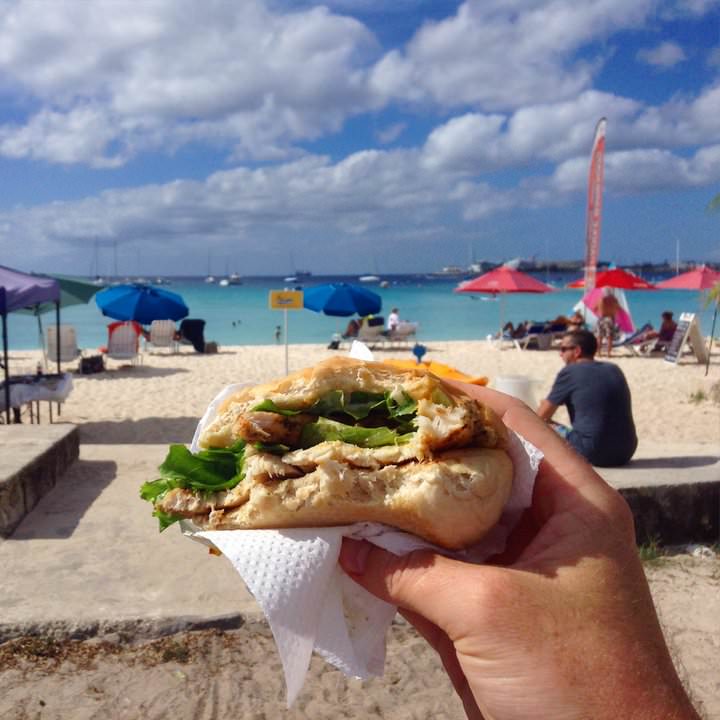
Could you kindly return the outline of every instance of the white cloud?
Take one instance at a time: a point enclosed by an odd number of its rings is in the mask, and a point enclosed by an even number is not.
[[[605,188],[608,193],[619,194],[632,194],[672,189],[700,187],[720,181],[720,144],[697,151],[693,156],[687,158],[676,155],[666,150],[657,149],[637,150],[607,153],[605,157]],[[587,186],[588,159],[576,158],[559,165],[552,176],[552,187],[565,194],[585,191]]]
[[[662,68],[671,68],[687,59],[684,50],[675,42],[666,41],[653,48],[640,49],[637,54],[637,59],[647,64]]]
[[[428,229],[453,216],[471,222],[516,208],[556,207],[586,193],[588,159],[586,152],[560,163],[548,176],[539,172],[508,188],[498,188],[489,183],[440,168],[428,169],[421,151],[361,151],[333,164],[323,157],[309,156],[273,167],[254,169],[240,167],[212,174],[206,181],[180,181],[125,190],[111,190],[92,198],[0,213],[0,243],[11,248],[11,238],[23,238],[22,252],[40,259],[60,247],[116,238],[122,243],[143,241],[143,247],[187,257],[212,244],[231,243],[236,252],[258,259],[285,246],[289,237],[322,239],[327,243],[323,258],[343,257],[352,236],[360,238],[366,251],[382,252],[384,237],[422,235]],[[632,194],[668,189],[701,187],[720,181],[720,144],[701,149],[688,159],[661,148],[608,152],[606,156],[606,191],[611,194]]]
[[[29,157],[34,159],[63,164],[84,163],[96,167],[116,167],[124,162],[125,158],[122,153],[108,154],[107,150],[114,137],[109,119],[102,108],[90,106],[79,106],[67,113],[60,113],[47,110],[39,111],[25,126],[8,126],[0,127],[0,155],[11,158]]]
[[[20,0],[6,3],[0,22],[0,77],[4,86],[15,89],[41,108],[27,119],[27,134],[19,123],[3,130],[10,143],[7,153],[15,158],[22,147],[26,156],[84,162],[90,145],[73,115],[89,105],[104,114],[107,125],[93,164],[104,164],[109,145],[118,143],[131,152],[136,148],[163,148],[198,138],[237,146],[238,157],[281,157],[295,140],[316,138],[324,132],[337,130],[347,115],[373,107],[363,69],[376,51],[375,40],[367,28],[352,18],[334,15],[322,7],[283,14],[272,13],[258,0],[245,0],[241,3],[210,2],[200,5],[193,0],[160,0],[154,3],[119,4],[110,0],[98,0],[90,4],[64,0],[44,4],[40,13],[36,2]],[[32,130],[47,123],[50,116],[55,130],[53,147],[43,149],[44,136]],[[68,148],[60,147],[63,135]]]
[[[428,23],[416,33],[404,50],[394,50],[386,54],[372,70],[371,83],[376,92],[388,98],[401,98],[411,102],[430,101],[446,107],[473,105],[488,110],[508,110],[530,104],[570,98],[590,86],[595,66],[575,58],[576,51],[590,41],[603,38],[614,29],[634,26],[642,21],[652,6],[651,0],[640,0],[630,3],[619,0],[598,0],[592,3],[578,3],[573,0],[558,0],[548,3],[537,0],[516,0],[512,2],[469,0],[460,7],[455,16],[438,22]]]

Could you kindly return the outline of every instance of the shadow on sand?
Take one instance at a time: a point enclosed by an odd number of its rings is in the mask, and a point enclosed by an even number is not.
[[[34,539],[63,539],[71,536],[85,514],[106,486],[114,480],[117,474],[117,464],[112,461],[98,461],[78,460],[72,466],[26,517],[15,531],[6,541],[18,541]]]
[[[150,444],[189,443],[192,439],[198,421],[197,417],[152,417],[135,420],[84,422],[79,426],[81,444]]]
[[[166,368],[140,365],[136,366],[128,365],[106,367],[104,371],[99,373],[84,375],[77,370],[73,372],[73,377],[91,381],[102,381],[129,378],[141,380],[151,378],[163,377],[173,375],[177,373],[186,373],[190,371],[184,368]]]

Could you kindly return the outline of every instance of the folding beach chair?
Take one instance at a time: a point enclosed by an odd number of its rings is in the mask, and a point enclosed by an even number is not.
[[[106,358],[123,361],[129,361],[134,365],[142,361],[139,344],[139,339],[142,333],[142,329],[138,323],[132,321],[111,323],[108,327],[108,341],[106,351]]]
[[[153,349],[158,348],[169,348],[173,353],[177,352],[178,346],[178,342],[176,339],[176,330],[174,321],[170,320],[155,320],[150,324],[149,338],[147,342]]]
[[[81,351],[78,346],[75,328],[69,325],[60,325],[59,343],[60,357],[60,362],[69,362],[76,359],[81,355]],[[51,324],[47,329],[46,347],[48,362],[53,362],[57,359],[58,342],[57,327]]]
[[[647,323],[631,334],[626,336],[619,341],[613,343],[613,350],[620,349],[633,356],[645,356],[651,353],[656,344],[660,342],[657,337],[650,338],[646,338],[647,333],[653,329],[651,323]]]

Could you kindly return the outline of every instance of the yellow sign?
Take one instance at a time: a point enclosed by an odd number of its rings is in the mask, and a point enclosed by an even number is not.
[[[288,310],[303,309],[303,292],[298,290],[271,290],[269,294],[269,303],[270,309],[277,309]]]

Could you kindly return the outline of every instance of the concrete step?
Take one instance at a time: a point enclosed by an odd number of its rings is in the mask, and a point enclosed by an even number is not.
[[[599,473],[622,494],[633,512],[638,545],[653,541],[663,545],[674,545],[691,543],[716,544],[720,539],[720,446],[690,444],[642,442],[630,464],[621,468],[598,469]]]
[[[0,522],[0,537],[9,537],[24,518],[36,505],[41,498],[55,486],[57,480],[79,456],[79,433],[76,426],[69,424],[28,425],[17,424],[0,426]]]

